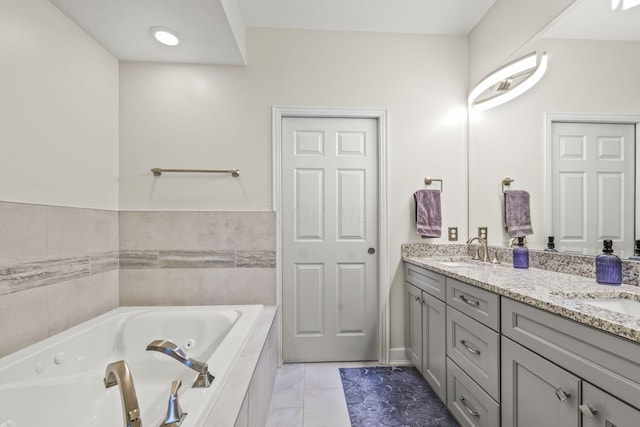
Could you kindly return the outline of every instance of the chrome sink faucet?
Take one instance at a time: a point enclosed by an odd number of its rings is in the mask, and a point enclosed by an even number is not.
[[[209,387],[214,379],[213,375],[209,373],[207,364],[191,358],[180,348],[176,344],[169,340],[157,340],[150,342],[146,349],[147,351],[151,350],[160,352],[166,354],[181,363],[199,373],[198,376],[192,387],[197,388]]]
[[[489,253],[487,242],[486,240],[480,237],[471,237],[467,242],[467,244],[471,244],[473,242],[477,240],[481,244],[483,252],[482,261],[486,262],[490,262]],[[475,257],[474,257],[474,259],[480,259]]]
[[[106,367],[104,380],[103,381],[106,388],[119,385],[123,409],[124,423],[125,427],[142,427],[142,422],[140,416],[140,411],[132,376],[128,366],[124,360],[111,363]]]

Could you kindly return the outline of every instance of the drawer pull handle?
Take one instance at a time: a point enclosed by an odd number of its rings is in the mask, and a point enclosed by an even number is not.
[[[480,414],[476,411],[470,408],[465,399],[464,396],[461,395],[459,399],[461,403],[466,410],[469,414],[475,417],[480,417]]]
[[[565,393],[561,388],[557,388],[555,391],[555,393],[561,403],[565,401],[571,396],[569,393]]]
[[[475,300],[468,299],[465,295],[459,295],[459,297],[458,298],[467,304],[477,307],[480,305],[480,302]]]
[[[460,344],[469,352],[475,355],[479,355],[481,353],[480,350],[474,348],[469,346],[466,342],[465,340],[459,340]]]
[[[585,418],[593,418],[597,415],[598,411],[594,409],[593,409],[586,404],[578,405],[581,412]]]

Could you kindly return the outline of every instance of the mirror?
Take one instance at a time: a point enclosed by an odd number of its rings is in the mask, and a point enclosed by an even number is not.
[[[579,0],[564,14],[505,62],[531,52],[548,52],[548,71],[537,86],[518,98],[495,108],[481,112],[469,111],[469,235],[474,236],[478,227],[488,227],[488,240],[491,245],[507,246],[509,238],[503,227],[502,212],[503,195],[501,184],[506,177],[513,179],[510,189],[529,191],[533,234],[527,237],[529,247],[539,249],[546,247],[547,236],[553,234],[557,241],[564,230],[558,231],[558,220],[553,221],[554,198],[553,189],[551,126],[552,121],[630,123],[635,131],[635,141],[640,140],[636,124],[640,122],[640,6],[625,10],[611,10],[611,2],[607,0]],[[557,245],[557,249],[580,253],[595,254],[600,252],[601,244],[597,237],[588,242],[583,238]],[[627,228],[625,242],[614,241],[615,253],[631,257],[635,230]],[[617,197],[625,203],[634,205],[634,190],[630,195]],[[576,186],[584,193],[585,198],[597,197],[592,191]],[[633,217],[631,228],[640,229],[640,221]],[[614,198],[605,198],[604,207],[613,206]],[[625,161],[635,165],[635,155],[627,155]]]

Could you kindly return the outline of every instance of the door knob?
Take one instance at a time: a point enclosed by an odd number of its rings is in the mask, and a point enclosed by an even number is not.
[[[371,246],[368,250],[369,255],[370,254],[374,254],[375,253],[375,249],[372,247]]]

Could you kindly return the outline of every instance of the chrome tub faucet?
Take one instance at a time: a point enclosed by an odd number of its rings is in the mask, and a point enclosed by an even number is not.
[[[191,358],[180,348],[176,344],[169,340],[157,340],[150,342],[146,349],[147,350],[157,351],[168,355],[181,363],[199,373],[192,387],[197,388],[209,387],[214,379],[213,375],[209,373],[207,364]]]
[[[132,376],[128,366],[124,360],[113,362],[106,367],[104,381],[105,388],[109,388],[119,384],[121,398],[123,409],[124,423],[125,427],[142,427],[142,422],[140,416],[140,411]]]

